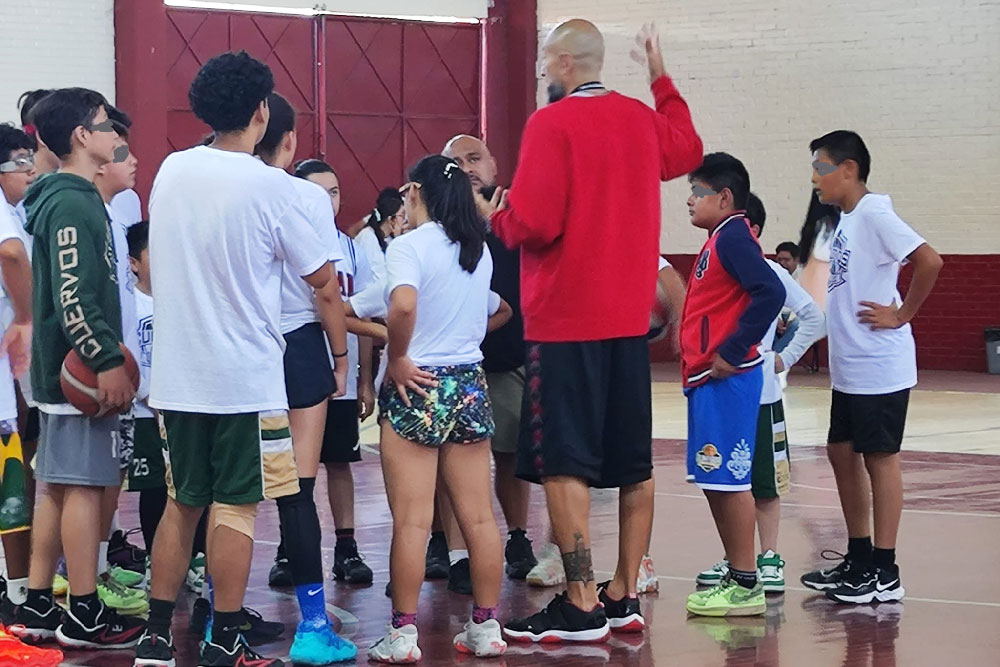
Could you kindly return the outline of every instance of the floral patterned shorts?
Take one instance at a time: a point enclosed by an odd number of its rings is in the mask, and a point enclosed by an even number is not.
[[[492,438],[495,428],[492,407],[489,399],[485,374],[479,363],[450,366],[425,366],[420,369],[434,374],[439,386],[426,388],[428,399],[408,390],[411,406],[407,408],[399,395],[395,384],[387,377],[381,390],[379,402],[381,418],[387,420],[397,434],[406,439],[430,447],[439,447],[445,443],[469,444]]]

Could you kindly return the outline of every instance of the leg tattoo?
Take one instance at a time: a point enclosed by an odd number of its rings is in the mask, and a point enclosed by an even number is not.
[[[582,534],[579,532],[574,533],[575,545],[573,551],[562,554],[567,583],[575,581],[586,583],[594,580],[594,576],[592,564],[591,550],[584,548],[584,542]]]

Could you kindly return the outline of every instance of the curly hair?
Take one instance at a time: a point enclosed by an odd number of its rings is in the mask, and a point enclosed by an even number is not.
[[[217,133],[233,132],[245,129],[249,125],[255,111],[274,89],[274,80],[270,67],[242,51],[238,53],[229,52],[211,58],[199,71],[189,89],[188,97],[192,110],[198,118],[207,124]]]

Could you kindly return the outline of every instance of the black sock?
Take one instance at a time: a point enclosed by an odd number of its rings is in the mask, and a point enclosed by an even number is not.
[[[431,531],[431,539],[435,539],[446,540],[446,536],[443,530],[441,531]]]
[[[348,529],[336,529],[335,532],[337,546],[339,546],[342,542],[347,544],[355,542],[355,528],[350,528]]]
[[[169,637],[173,614],[175,609],[175,603],[170,601],[151,598],[149,600],[149,615],[147,627],[150,633],[165,637]]]
[[[42,615],[46,613],[53,607],[54,603],[53,589],[51,587],[46,589],[28,589],[25,606]]]
[[[192,559],[199,553],[204,554],[207,552],[206,542],[207,522],[209,511],[207,507],[203,513],[196,528],[192,551]]]
[[[730,570],[730,574],[733,580],[739,585],[745,588],[752,589],[757,585],[757,574],[754,570],[749,572],[736,570],[731,568]]]
[[[871,536],[858,538],[849,538],[847,554],[853,561],[863,564],[871,564],[872,560],[872,545]]]
[[[282,533],[293,579],[294,585],[309,584],[323,581],[323,569],[321,551],[321,529],[313,496],[315,478],[299,478],[300,491],[295,495],[278,498],[277,502]]]
[[[895,548],[890,549],[874,548],[873,551],[873,564],[880,569],[890,569],[894,567],[895,563]]]
[[[102,606],[95,589],[93,593],[81,596],[69,595],[69,608],[72,614],[80,623],[86,627],[92,627],[96,624],[97,618],[101,610]]]
[[[165,486],[160,488],[142,489],[139,496],[139,517],[140,525],[147,552],[152,553],[152,547],[158,525],[164,513],[167,501],[167,490]]]
[[[227,649],[231,649],[236,643],[245,619],[244,611],[240,610],[233,612],[221,612],[216,609],[213,613],[212,642]]]

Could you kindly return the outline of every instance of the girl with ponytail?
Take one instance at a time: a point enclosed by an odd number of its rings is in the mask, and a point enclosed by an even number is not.
[[[410,181],[401,188],[407,220],[414,229],[390,243],[386,254],[388,307],[388,369],[380,397],[382,466],[393,523],[390,568],[393,614],[387,634],[368,651],[370,659],[386,662],[420,659],[415,621],[419,594],[424,575],[424,550],[430,529],[439,466],[470,554],[474,605],[471,618],[454,642],[458,651],[484,657],[501,655],[506,647],[496,615],[502,569],[502,547],[491,504],[490,441],[495,429],[479,347],[488,329],[502,326],[511,315],[510,308],[489,288],[494,264],[486,244],[486,226],[478,213],[469,179],[455,161],[437,154],[423,158],[409,173]]]

